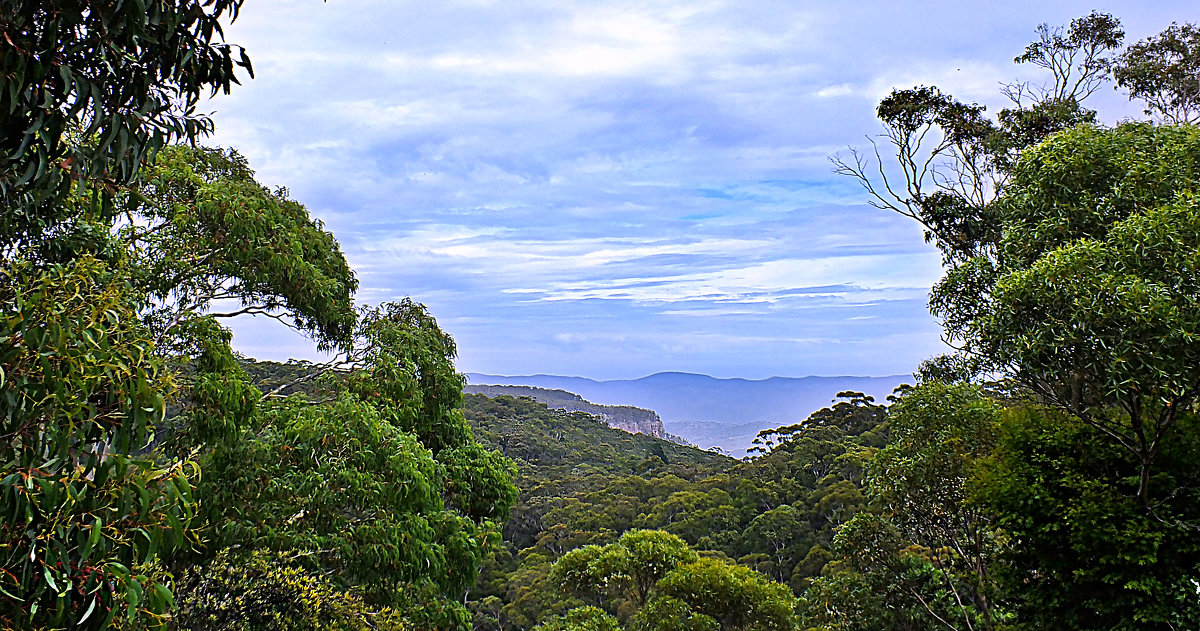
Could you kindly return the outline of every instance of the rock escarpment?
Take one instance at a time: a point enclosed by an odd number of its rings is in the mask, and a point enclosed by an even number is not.
[[[661,419],[655,411],[631,406],[615,406],[595,404],[571,392],[525,386],[493,385],[466,385],[464,392],[482,394],[488,397],[504,395],[516,397],[529,397],[552,408],[583,412],[599,417],[610,427],[632,433],[639,433],[670,440],[677,438],[668,435]]]

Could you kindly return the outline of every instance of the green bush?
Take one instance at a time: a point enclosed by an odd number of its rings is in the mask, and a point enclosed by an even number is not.
[[[276,553],[261,551],[240,554],[235,550],[225,549],[209,563],[186,572],[177,586],[176,609],[170,628],[191,631],[404,631],[412,629],[394,610],[384,607],[369,607],[359,595],[339,589],[323,577],[305,571],[295,559]]]

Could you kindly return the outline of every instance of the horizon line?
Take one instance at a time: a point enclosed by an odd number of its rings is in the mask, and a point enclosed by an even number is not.
[[[461,373],[466,376],[475,375],[483,377],[494,377],[508,379],[521,379],[541,377],[546,377],[572,379],[580,379],[600,383],[624,381],[638,381],[661,375],[681,375],[705,377],[715,380],[728,381],[763,382],[775,379],[797,380],[817,378],[824,379],[854,378],[861,379],[879,379],[893,377],[912,377],[912,373],[901,373],[885,375],[807,375],[799,377],[780,376],[780,375],[757,379],[738,377],[717,377],[703,373],[695,373],[680,371],[661,371],[640,377],[626,378],[600,379],[576,375],[561,375],[546,373],[541,373],[521,375],[506,375],[469,371]],[[472,384],[476,385],[504,385],[502,384]]]

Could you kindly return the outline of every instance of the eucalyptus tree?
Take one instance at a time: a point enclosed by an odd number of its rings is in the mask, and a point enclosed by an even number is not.
[[[585,597],[599,597],[599,602],[628,621],[629,628],[639,631],[783,631],[795,628],[795,598],[788,587],[750,569],[721,559],[701,557],[682,540],[666,532],[643,530],[627,532],[615,542],[604,546],[586,546],[566,553],[553,565],[551,579]],[[601,608],[587,606],[572,611],[581,620],[607,620]],[[553,626],[563,623],[556,621],[547,628],[586,629],[595,627]],[[562,621],[570,621],[573,613],[569,611]]]
[[[517,498],[510,461],[478,446],[460,410],[462,377],[453,371],[454,345],[422,306],[407,300],[364,311],[356,338],[362,360],[325,383],[321,400],[297,396],[261,401],[247,422],[228,429],[201,460],[204,474],[195,491],[204,508],[209,555],[222,549],[265,550],[299,559],[299,566],[354,590],[368,605],[394,607],[419,628],[465,629],[470,626],[463,601],[490,546],[499,544],[499,527]]]
[[[188,543],[194,508],[191,482],[193,465],[185,461],[162,465],[136,455],[149,439],[177,385],[171,370],[153,351],[152,337],[136,316],[140,301],[120,271],[90,256],[41,270],[18,260],[0,270],[0,496],[0,626],[15,628],[59,627],[104,628],[117,616],[162,615],[170,602],[169,582],[150,565],[163,551]]]
[[[221,320],[248,313],[270,317],[314,340],[319,350],[349,350],[356,320],[352,299],[359,283],[332,235],[301,203],[290,198],[285,188],[271,190],[257,182],[245,159],[237,151],[174,145],[161,150],[155,161],[143,170],[139,184],[121,191],[114,199],[121,220],[115,223],[114,237],[130,250],[135,274],[132,280],[150,301],[143,317],[166,350],[185,322],[202,316]]]
[[[252,76],[252,68],[244,49],[224,42],[223,23],[236,19],[242,0],[165,0],[150,2],[92,2],[85,0],[11,0],[0,4],[0,37],[6,44],[0,63],[0,202],[7,210],[0,221],[0,250],[7,255],[28,250],[42,240],[67,230],[79,220],[71,208],[58,202],[76,183],[89,182],[105,194],[134,181],[140,169],[162,147],[177,140],[193,141],[211,131],[213,123],[196,109],[204,95],[227,91],[238,82],[238,67]]]
[[[240,0],[110,3],[75,0],[16,0],[0,3],[0,159],[0,362],[0,550],[0,624],[17,628],[54,627],[104,628],[116,617],[160,616],[170,603],[169,581],[152,562],[165,550],[189,542],[194,465],[186,461],[161,464],[139,455],[178,388],[175,372],[155,349],[155,335],[140,319],[150,303],[133,283],[133,257],[114,232],[117,191],[134,182],[142,165],[160,148],[175,140],[194,140],[212,127],[195,109],[203,94],[227,90],[238,81],[236,67],[251,70],[243,51],[223,41],[221,22],[236,16]]]
[[[1147,107],[1145,113],[1167,124],[1194,124],[1200,122],[1200,27],[1193,23],[1173,24],[1159,34],[1129,46],[1113,68],[1113,76],[1119,86],[1129,90],[1130,98],[1144,101]]]
[[[922,551],[915,555],[927,560],[924,566],[937,589],[924,593],[913,585],[900,582],[890,588],[904,586],[934,622],[947,629],[997,629],[1004,617],[993,572],[1003,548],[991,513],[970,500],[976,472],[995,447],[1001,423],[1001,407],[975,387],[964,384],[928,383],[913,389],[900,398],[889,413],[890,443],[876,454],[869,464],[868,492],[903,539]],[[931,602],[933,593],[945,596],[940,604]]]
[[[79,180],[56,202],[70,222],[48,232],[29,231],[13,242],[15,255],[5,259],[0,290],[5,297],[0,366],[5,382],[0,468],[3,556],[1,616],[12,624],[102,626],[118,614],[159,624],[171,599],[170,580],[154,562],[198,541],[194,481],[206,449],[250,423],[261,396],[239,376],[228,333],[209,309],[214,298],[233,298],[247,305],[264,305],[325,345],[349,347],[356,317],[350,300],[356,282],[333,238],[309,217],[304,207],[258,185],[234,153],[175,148],[160,153],[147,184],[110,190],[93,181]],[[195,441],[170,455],[150,455],[149,448],[172,434],[171,427],[186,427]]]
[[[203,472],[194,492],[200,508],[194,527],[207,546],[177,562],[181,566],[214,562],[228,549],[270,552],[300,559],[299,567],[331,578],[371,606],[392,606],[418,625],[460,629],[467,623],[462,598],[475,579],[481,560],[516,498],[511,463],[477,444],[461,412],[463,377],[454,371],[455,344],[423,306],[409,300],[356,310],[351,301],[357,282],[334,238],[283,190],[272,191],[258,184],[242,158],[232,151],[173,147],[163,150],[140,184],[115,198],[126,219],[113,232],[137,263],[127,282],[146,297],[141,317],[154,337],[156,351],[176,370],[181,389],[158,432],[158,443],[167,459],[193,459]],[[232,335],[220,320],[245,313],[266,314],[313,338],[318,347],[335,352],[330,363],[302,367],[300,377],[266,394],[256,388],[232,348]],[[283,396],[284,390],[307,381],[323,394]],[[230,604],[216,601],[214,611],[228,611]]]
[[[1162,440],[1195,398],[1191,289],[1196,277],[1183,255],[1190,250],[1190,192],[1196,188],[1195,129],[1126,124],[1112,131],[1089,126],[1095,115],[1079,105],[1111,71],[1128,86],[1137,77],[1156,77],[1155,88],[1134,88],[1134,96],[1162,99],[1179,84],[1178,104],[1187,105],[1187,84],[1170,81],[1170,71],[1187,77],[1191,27],[1176,27],[1117,56],[1123,35],[1118,20],[1095,11],[1063,28],[1039,27],[1039,37],[1016,61],[1048,69],[1053,80],[1044,86],[1011,86],[1008,92],[1019,107],[1001,112],[994,124],[979,106],[962,105],[931,87],[895,92],[880,103],[879,114],[901,170],[899,184],[892,183],[877,152],[879,176],[869,175],[865,160],[835,161],[839,170],[860,180],[874,203],[918,220],[943,253],[948,270],[931,294],[930,310],[942,319],[946,338],[969,364],[966,371],[1011,377],[1040,399],[1067,410],[1131,452],[1142,464],[1138,493],[1149,510],[1153,463]]]
[[[1200,243],[1200,204],[1193,193],[1200,185],[1200,130],[1190,126],[1164,127],[1128,123],[1112,130],[1083,126],[1056,135],[1026,152],[1004,197],[998,203],[1003,231],[994,256],[979,256],[950,271],[933,289],[931,309],[942,318],[948,335],[988,369],[1013,376],[1041,400],[1066,410],[1130,452],[1141,464],[1137,494],[1150,509],[1153,465],[1164,439],[1196,401],[1200,386],[1198,330],[1200,323],[1195,252]]]
[[[866,153],[851,149],[849,158],[831,157],[836,172],[857,180],[867,193],[870,205],[909,217],[924,226],[926,242],[933,242],[942,252],[945,263],[954,266],[990,249],[999,236],[992,203],[1004,190],[1020,153],[1054,132],[1095,120],[1095,113],[1080,104],[1106,80],[1124,35],[1119,20],[1107,14],[1095,12],[1072,21],[1068,27],[1038,26],[1038,37],[1014,62],[1042,67],[1051,77],[1045,84],[1012,83],[1001,90],[1014,104],[990,119],[984,106],[959,101],[933,85],[894,90],[877,105],[877,116],[883,126],[882,143],[868,137],[872,149]]]
[[[1007,610],[1028,627],[1073,630],[1114,629],[1164,630],[1200,627],[1200,602],[1195,595],[1200,577],[1200,546],[1195,525],[1200,519],[1200,470],[1195,463],[1200,450],[1200,416],[1188,414],[1162,444],[1155,463],[1154,488],[1159,498],[1152,513],[1146,512],[1137,495],[1140,464],[1130,453],[1069,414],[1049,407],[1022,406],[1009,409],[992,455],[977,467],[972,492],[972,508],[988,512],[1006,543],[992,568],[991,577],[1004,596]]]
[[[356,311],[352,299],[358,282],[331,234],[283,191],[260,186],[242,158],[232,151],[172,146],[160,151],[136,183],[111,189],[93,180],[77,180],[58,198],[64,222],[53,229],[25,233],[4,265],[0,368],[5,387],[0,465],[1,542],[0,620],[11,626],[107,626],[117,615],[150,627],[170,624],[170,570],[216,558],[224,547],[302,557],[304,572],[321,572],[350,595],[329,605],[393,606],[417,625],[465,628],[464,595],[516,494],[509,461],[478,446],[459,410],[463,380],[453,369],[454,344],[423,307],[409,300]],[[242,367],[223,319],[250,312],[277,318],[335,354],[334,361],[311,372],[328,376],[329,401],[287,399],[257,390]],[[236,606],[183,594],[227,616]],[[273,589],[268,575],[248,593]]]

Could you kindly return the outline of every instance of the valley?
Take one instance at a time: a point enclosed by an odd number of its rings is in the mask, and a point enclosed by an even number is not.
[[[899,385],[913,382],[912,374],[875,377],[842,376],[774,377],[762,380],[720,379],[706,375],[677,372],[662,372],[638,379],[602,381],[584,378],[549,375],[509,376],[468,373],[467,392],[478,391],[486,385],[524,386],[572,393],[592,403],[613,406],[634,406],[652,411],[661,417],[665,431],[703,449],[717,448],[734,457],[743,457],[759,431],[802,421],[812,413],[831,404],[836,393],[846,391],[861,392],[881,402]],[[546,400],[553,408],[559,404]]]

